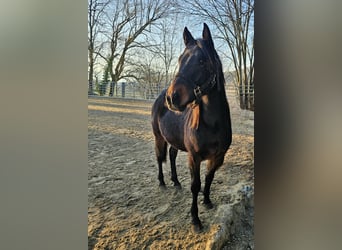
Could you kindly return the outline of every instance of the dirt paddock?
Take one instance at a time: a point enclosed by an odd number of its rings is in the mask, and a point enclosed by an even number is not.
[[[169,160],[164,167],[164,173],[167,189],[159,189],[157,162],[155,158],[153,136],[150,123],[150,113],[152,102],[148,101],[108,98],[90,97],[88,101],[88,249],[247,249],[254,249],[253,237],[254,193],[254,165],[253,161],[254,153],[253,117],[249,116],[237,111],[232,106],[233,142],[226,155],[223,166],[216,173],[211,190],[211,199],[215,207],[209,210],[199,204],[199,215],[204,227],[203,233],[193,233],[190,224],[191,220],[190,209],[192,198],[190,187],[190,176],[185,152],[179,153],[176,162],[179,180],[183,186],[181,190],[174,188],[170,176]],[[205,170],[205,161],[201,167],[201,179],[203,188]],[[199,193],[199,203],[204,197]]]

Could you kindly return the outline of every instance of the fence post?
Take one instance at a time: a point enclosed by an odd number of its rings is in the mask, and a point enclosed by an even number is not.
[[[121,93],[122,91],[122,98],[126,97],[125,96],[125,82],[122,82],[121,85],[122,89]]]

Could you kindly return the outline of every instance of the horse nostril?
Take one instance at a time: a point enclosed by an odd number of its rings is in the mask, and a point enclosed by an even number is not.
[[[179,94],[175,91],[172,95],[172,101],[174,104],[178,104],[180,98]]]

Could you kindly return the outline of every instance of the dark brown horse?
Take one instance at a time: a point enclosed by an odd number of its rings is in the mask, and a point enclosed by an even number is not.
[[[156,100],[152,108],[152,125],[155,138],[155,148],[159,169],[159,181],[161,186],[165,186],[161,163],[166,161],[167,144],[170,144],[169,154],[171,166],[171,178],[175,186],[181,187],[177,177],[175,162],[178,150],[187,151],[191,178],[192,204],[191,208],[192,222],[195,231],[199,231],[203,228],[198,215],[197,197],[201,188],[200,171],[200,165],[202,161],[207,160],[207,170],[204,189],[204,204],[209,208],[213,207],[209,197],[211,184],[216,170],[223,164],[225,154],[231,144],[232,136],[229,106],[226,97],[224,85],[224,77],[221,62],[216,52],[209,28],[204,24],[202,39],[195,40],[186,27],[183,34],[185,49],[179,58],[179,67],[176,75],[167,90],[164,90]]]

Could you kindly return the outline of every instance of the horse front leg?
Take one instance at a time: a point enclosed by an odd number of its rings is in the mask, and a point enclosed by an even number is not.
[[[224,154],[223,156],[217,157],[213,159],[208,160],[207,165],[207,171],[205,179],[205,184],[203,192],[204,196],[203,204],[209,209],[213,208],[213,205],[209,197],[210,195],[210,189],[216,170],[223,164],[224,158]]]
[[[176,159],[178,152],[179,151],[175,148],[171,146],[169,150],[169,154],[171,167],[171,179],[174,183],[174,186],[180,188],[181,188],[181,185],[178,180],[176,168]]]
[[[189,158],[189,164],[191,176],[191,185],[192,199],[191,212],[193,228],[194,231],[197,232],[201,231],[203,228],[202,224],[198,216],[198,207],[197,202],[198,198],[198,194],[201,188],[200,173],[200,163],[201,163],[200,159],[197,158],[199,157],[191,156]]]

